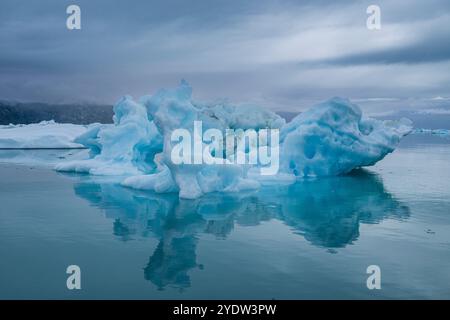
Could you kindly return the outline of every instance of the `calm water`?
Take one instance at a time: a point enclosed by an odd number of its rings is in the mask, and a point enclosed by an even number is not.
[[[64,298],[223,299],[260,298],[264,299],[343,298],[377,299],[382,298],[450,298],[450,141],[437,137],[411,136],[403,141],[401,147],[373,168],[356,171],[349,176],[305,181],[292,186],[264,189],[255,193],[222,196],[214,194],[195,201],[179,200],[177,195],[158,195],[126,189],[117,185],[117,178],[60,174],[51,170],[51,165],[66,158],[84,156],[73,151],[0,151],[0,279],[0,298]],[[72,264],[80,265],[82,275],[82,290],[69,291],[66,287],[66,267]],[[373,264],[379,265],[382,273],[382,290],[368,290],[366,286],[366,267]]]

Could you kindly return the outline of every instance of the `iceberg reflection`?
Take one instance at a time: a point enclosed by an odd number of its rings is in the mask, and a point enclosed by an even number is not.
[[[77,182],[74,186],[75,193],[80,197],[89,201],[91,205],[102,209],[105,213],[106,217],[113,220],[113,234],[123,242],[139,237],[155,237],[160,240],[144,269],[144,277],[161,289],[169,286],[181,289],[190,287],[189,271],[195,268],[204,268],[197,261],[196,253],[200,235],[207,233],[225,240],[233,230],[235,225],[246,226],[256,226],[262,222],[274,219],[281,221],[291,228],[292,232],[303,237],[312,245],[328,249],[342,248],[358,240],[360,233],[360,224],[376,224],[386,219],[407,219],[410,215],[408,207],[404,205],[385,189],[379,176],[364,170],[355,170],[348,175],[344,176],[301,181],[289,186],[265,188],[253,193],[227,194],[213,194],[194,200],[180,200],[177,194],[157,194],[125,189],[116,182],[98,177],[76,175]]]

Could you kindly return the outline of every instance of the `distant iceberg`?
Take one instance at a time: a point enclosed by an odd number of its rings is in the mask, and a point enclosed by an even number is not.
[[[346,99],[334,98],[316,106],[296,117],[289,123],[275,113],[256,106],[239,106],[226,103],[201,104],[192,100],[192,88],[184,80],[177,88],[160,90],[156,94],[143,97],[137,102],[127,95],[114,106],[114,125],[95,125],[74,140],[91,150],[92,159],[66,162],[57,165],[55,170],[81,172],[97,175],[124,175],[122,186],[161,193],[178,192],[180,198],[194,199],[211,192],[237,192],[257,189],[264,184],[290,184],[302,178],[345,174],[358,167],[373,165],[395,149],[401,138],[412,131],[412,122],[406,119],[398,121],[381,121],[363,117],[360,108]],[[171,135],[175,129],[184,128],[193,134],[195,121],[201,121],[205,130],[211,128],[220,130],[235,129],[253,129],[259,132],[263,129],[279,129],[279,156],[280,166],[277,175],[261,176],[258,170],[262,164],[242,165],[227,162],[223,165],[213,164],[174,164],[170,156],[173,146]],[[214,158],[226,156],[219,154],[209,154]]]
[[[74,141],[76,137],[84,133],[90,126],[56,123],[52,120],[33,124],[25,125],[4,125],[0,126],[0,149],[35,149],[58,148],[84,148],[84,145]]]
[[[443,137],[447,137],[450,136],[450,130],[448,129],[429,129],[417,128],[419,129],[414,129],[413,133],[418,134],[429,134]]]

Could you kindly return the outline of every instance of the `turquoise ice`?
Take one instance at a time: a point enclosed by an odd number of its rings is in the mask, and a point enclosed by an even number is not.
[[[223,102],[208,104],[192,101],[192,87],[184,80],[175,89],[163,89],[152,95],[143,97],[137,102],[127,95],[114,106],[114,125],[96,125],[74,141],[91,149],[91,158],[58,164],[56,170],[88,173],[95,175],[124,175],[122,185],[131,188],[154,191],[159,193],[178,192],[180,198],[194,199],[211,192],[238,192],[258,189],[263,184],[291,184],[303,178],[340,175],[348,173],[356,168],[373,165],[395,149],[401,138],[412,131],[412,123],[406,119],[398,121],[382,121],[364,117],[359,107],[346,99],[334,98],[313,107],[286,124],[284,119],[273,112],[254,105],[241,106]],[[215,128],[220,130],[233,129],[280,129],[280,170],[274,176],[260,176],[258,169],[262,164],[247,165],[231,164],[222,165],[194,164],[174,164],[170,158],[172,147],[170,136],[174,130],[182,128],[193,133],[194,121],[202,121],[204,129]]]

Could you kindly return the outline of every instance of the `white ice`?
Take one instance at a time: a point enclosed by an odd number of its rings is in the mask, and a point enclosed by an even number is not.
[[[80,148],[84,147],[83,145],[74,141],[74,139],[82,134],[87,130],[89,126],[56,123],[53,120],[49,121],[43,121],[39,123],[26,125],[4,125],[0,126],[0,149],[23,149],[68,148]]]

